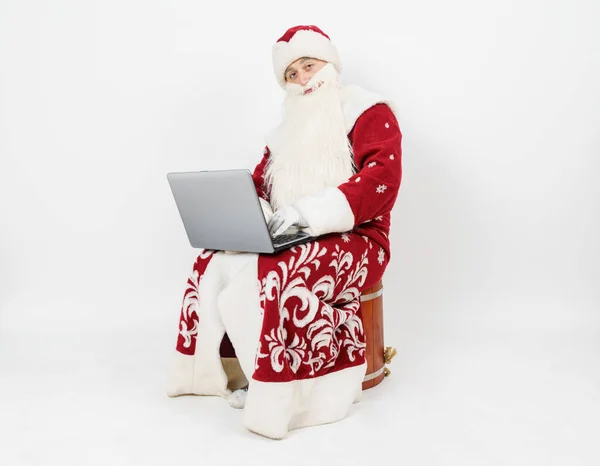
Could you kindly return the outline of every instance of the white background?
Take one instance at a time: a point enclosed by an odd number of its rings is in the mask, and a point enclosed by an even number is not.
[[[506,465],[599,464],[600,454],[592,444],[600,427],[600,189],[597,178],[600,167],[600,6],[595,0],[541,1],[424,0],[417,2],[205,2],[178,0],[2,0],[0,8],[0,464],[230,464],[270,458],[281,464],[303,464],[314,454],[313,464],[380,462],[388,452],[400,464]],[[169,360],[175,341],[180,302],[195,253],[189,246],[165,177],[168,171],[238,167],[253,168],[262,154],[265,133],[278,118],[282,96],[271,70],[271,46],[288,26],[315,23],[331,36],[344,62],[343,80],[386,95],[395,102],[403,135],[403,182],[392,220],[392,260],[384,278],[385,342],[399,350],[389,379],[366,395],[343,423],[295,432],[284,442],[268,442],[244,430],[240,414],[216,399],[169,399],[163,394]],[[347,442],[329,461],[332,443]]]

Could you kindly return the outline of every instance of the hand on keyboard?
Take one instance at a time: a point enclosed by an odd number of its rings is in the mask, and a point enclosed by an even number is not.
[[[272,237],[274,238],[282,234],[292,226],[307,227],[308,225],[299,212],[294,208],[290,206],[286,206],[277,210],[273,215],[268,224],[269,231]]]

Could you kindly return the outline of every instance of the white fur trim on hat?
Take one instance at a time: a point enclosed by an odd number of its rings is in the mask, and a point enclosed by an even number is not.
[[[300,58],[307,57],[319,59],[333,64],[339,74],[341,71],[341,62],[336,48],[328,38],[317,32],[310,30],[298,30],[288,42],[280,41],[275,44],[272,51],[275,76],[280,86],[284,87],[286,83],[285,78],[285,71],[290,64]]]

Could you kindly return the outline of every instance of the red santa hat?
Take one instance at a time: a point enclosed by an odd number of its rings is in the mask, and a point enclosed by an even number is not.
[[[333,64],[337,71],[341,73],[341,64],[336,47],[334,46],[329,37],[322,30],[315,26],[311,25],[303,25],[290,28],[277,41],[272,50],[274,71],[278,82],[283,88],[286,84],[285,77],[285,71],[289,65],[298,59],[304,57],[310,57],[326,61]]]

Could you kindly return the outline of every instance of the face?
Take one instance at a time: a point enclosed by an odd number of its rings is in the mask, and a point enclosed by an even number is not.
[[[306,85],[313,75],[325,66],[328,62],[321,60],[307,57],[303,57],[295,61],[289,65],[285,72],[285,78],[286,82],[296,84],[303,86]]]

